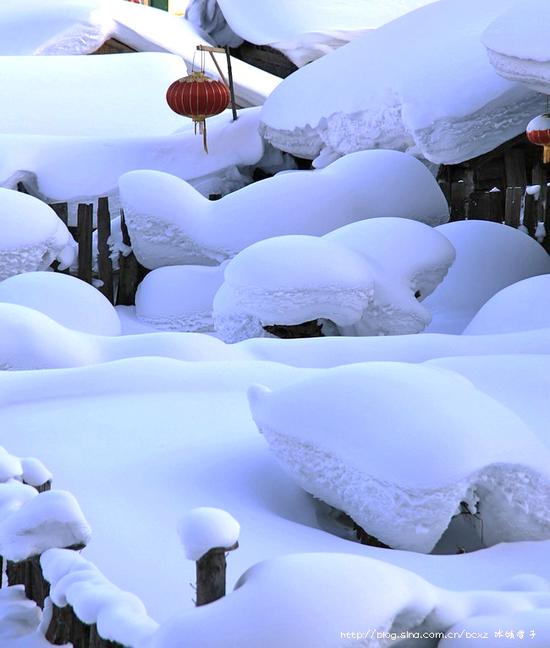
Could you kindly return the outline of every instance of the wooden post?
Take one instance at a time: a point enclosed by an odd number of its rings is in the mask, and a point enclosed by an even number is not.
[[[136,258],[132,251],[128,256],[119,255],[119,278],[116,305],[134,305],[136,292],[140,279],[140,267]],[[130,247],[131,241],[125,220],[123,211],[121,209],[121,225],[123,244]]]
[[[87,283],[92,284],[92,267],[93,261],[92,244],[93,222],[93,204],[79,204],[77,213],[78,241],[78,277]]]
[[[451,185],[451,198],[450,221],[464,220],[466,216],[466,201],[467,197],[466,192],[466,184],[463,182],[453,182]]]
[[[231,99],[233,121],[236,121],[238,118],[237,114],[235,96],[232,69],[230,49],[227,45],[225,49],[227,61],[229,86]]]
[[[43,608],[46,597],[49,596],[50,586],[43,577],[40,562],[40,556],[38,555],[25,560],[18,562],[7,561],[6,567],[7,581],[9,586],[18,585],[24,585],[26,598],[35,602],[39,607]]]
[[[212,602],[225,596],[226,590],[226,552],[234,550],[238,548],[238,542],[230,548],[213,548],[200,558],[196,563],[196,607],[201,606]]]
[[[505,224],[515,228],[519,227],[520,223],[521,206],[524,190],[522,187],[508,187],[506,191],[505,214]]]
[[[114,303],[113,284],[113,271],[108,240],[111,234],[111,221],[109,209],[108,198],[104,197],[100,197],[98,201],[97,224],[98,250],[98,268],[99,278],[102,283],[100,290],[111,303]]]
[[[523,224],[527,229],[530,236],[534,236],[538,221],[538,202],[533,194],[526,193],[525,196]]]

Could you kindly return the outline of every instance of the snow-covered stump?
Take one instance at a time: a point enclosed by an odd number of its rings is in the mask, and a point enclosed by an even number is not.
[[[239,523],[227,512],[218,508],[200,507],[191,510],[181,519],[178,530],[187,558],[196,562],[196,607],[216,601],[226,595],[226,554],[238,548],[238,540],[240,529]]]

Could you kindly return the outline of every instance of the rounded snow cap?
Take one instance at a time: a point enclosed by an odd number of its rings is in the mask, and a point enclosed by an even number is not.
[[[199,507],[191,510],[182,517],[178,525],[178,532],[187,558],[196,562],[212,549],[219,548],[231,549],[238,541],[240,530],[240,525],[232,515],[222,509],[209,507]]]

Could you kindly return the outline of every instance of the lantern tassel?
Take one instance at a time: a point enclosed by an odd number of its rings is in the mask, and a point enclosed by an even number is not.
[[[201,124],[201,128],[203,139],[203,146],[204,150],[208,155],[207,137],[207,133],[206,120],[204,120]],[[549,150],[549,157],[550,155],[550,148]]]
[[[543,152],[543,163],[545,164],[549,164],[550,162],[550,146],[548,145],[544,145]]]

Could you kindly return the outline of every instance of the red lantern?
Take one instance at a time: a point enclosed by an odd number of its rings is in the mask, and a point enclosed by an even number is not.
[[[550,113],[546,113],[538,116],[529,122],[526,130],[526,134],[530,142],[544,147],[543,162],[546,164],[550,163]]]
[[[174,112],[191,118],[195,124],[195,133],[198,124],[199,131],[203,136],[204,151],[208,153],[206,134],[206,118],[223,112],[227,107],[230,101],[230,91],[223,82],[209,78],[203,72],[195,72],[188,76],[181,78],[170,85],[166,94],[166,99],[169,106]]]

